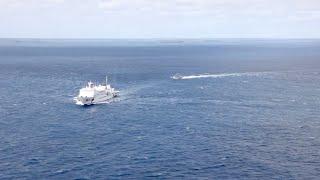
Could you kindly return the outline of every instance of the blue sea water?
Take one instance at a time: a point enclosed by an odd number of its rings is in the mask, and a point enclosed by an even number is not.
[[[0,179],[318,179],[320,175],[320,40],[247,40],[243,39],[197,40],[62,40],[1,39],[0,47]],[[103,82],[106,74],[114,87],[121,91],[121,96],[111,103],[86,107],[76,106],[72,100],[82,86],[89,80]],[[174,80],[169,77],[177,73],[187,76],[209,73],[212,77],[181,80]],[[237,76],[220,76],[235,72]]]

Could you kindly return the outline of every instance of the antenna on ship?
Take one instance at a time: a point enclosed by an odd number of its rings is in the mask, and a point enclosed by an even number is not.
[[[106,74],[106,86],[108,83],[108,78]]]

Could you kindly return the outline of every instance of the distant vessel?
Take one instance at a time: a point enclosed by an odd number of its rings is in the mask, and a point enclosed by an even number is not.
[[[96,85],[90,81],[87,85],[86,87],[80,89],[79,94],[78,96],[74,98],[75,101],[77,105],[89,105],[105,103],[119,95],[119,91],[117,91],[113,88],[112,88],[110,84],[108,84],[108,79],[106,75],[106,84],[104,85],[98,84],[100,85]]]

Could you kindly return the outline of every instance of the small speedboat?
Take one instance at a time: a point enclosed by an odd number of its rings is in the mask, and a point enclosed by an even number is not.
[[[173,75],[171,78],[176,80],[183,79],[183,76],[177,73],[178,74]]]

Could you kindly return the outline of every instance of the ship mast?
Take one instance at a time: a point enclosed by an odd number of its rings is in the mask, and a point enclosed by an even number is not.
[[[106,75],[106,87],[108,83],[108,77]]]

